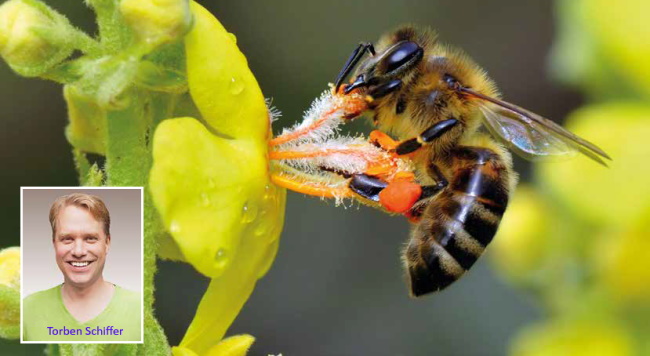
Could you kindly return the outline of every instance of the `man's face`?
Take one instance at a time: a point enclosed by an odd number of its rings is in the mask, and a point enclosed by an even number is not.
[[[96,219],[85,209],[74,206],[67,206],[61,210],[57,218],[57,225],[53,243],[55,251],[57,264],[64,276],[65,282],[73,286],[83,288],[91,285],[102,276],[106,255],[109,249],[110,239],[105,235],[102,223]]]

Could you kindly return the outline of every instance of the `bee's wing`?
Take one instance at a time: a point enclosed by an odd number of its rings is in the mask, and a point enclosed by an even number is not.
[[[602,158],[611,159],[606,153],[593,144],[568,131],[554,122],[515,105],[495,99],[494,98],[490,103],[484,103],[480,107],[484,117],[484,124],[493,135],[502,141],[517,154],[529,160],[552,157],[569,156],[579,152],[601,164],[607,166]]]

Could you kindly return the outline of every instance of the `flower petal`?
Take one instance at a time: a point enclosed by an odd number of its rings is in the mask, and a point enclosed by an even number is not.
[[[284,190],[277,189],[269,182],[265,152],[260,152],[258,145],[246,140],[227,140],[212,134],[197,120],[191,118],[167,119],[159,125],[154,136],[153,154],[154,163],[150,173],[150,187],[155,204],[167,229],[171,234],[189,263],[206,276],[215,277],[220,276],[236,256],[242,239],[246,237],[262,244],[269,244],[278,237],[267,235],[283,224],[284,204]],[[250,226],[255,226],[254,230],[250,231]]]
[[[234,35],[228,33],[215,17],[197,3],[192,2],[191,9],[194,16],[194,26],[185,39],[186,49],[188,82],[191,95],[206,122],[214,129],[224,135],[239,139],[247,139],[265,143],[269,130],[269,121],[263,95],[255,78],[248,67],[247,60],[237,47]]]
[[[232,265],[221,277],[212,280],[198,307],[196,315],[180,345],[191,349],[199,354],[203,354],[219,340],[224,336],[226,331],[237,315],[252,292],[256,281],[269,266],[269,261],[273,260],[277,251],[279,239],[275,239],[273,243],[265,245],[257,242],[254,238],[248,238],[243,241],[241,250],[246,255],[237,256]],[[281,231],[281,225],[277,225],[267,232],[272,236],[278,236]],[[263,231],[265,227],[251,225],[250,229],[254,236],[256,231]]]
[[[245,356],[251,346],[255,340],[253,336],[245,334],[241,335],[237,335],[227,338],[223,340],[218,344],[213,347],[208,351],[207,356]]]

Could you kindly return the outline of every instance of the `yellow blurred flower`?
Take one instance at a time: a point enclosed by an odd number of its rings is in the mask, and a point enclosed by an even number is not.
[[[608,0],[579,0],[581,10],[584,14],[586,28],[594,37],[603,50],[602,52],[612,64],[612,69],[619,74],[639,92],[650,98],[650,65],[647,64],[650,57],[650,26],[648,26],[648,17],[650,13],[650,2],[646,0],[621,0],[614,3]]]
[[[643,0],[622,0],[614,3],[608,0],[558,0],[556,4],[559,29],[557,39],[554,45],[552,59],[555,77],[561,81],[577,84],[590,96],[602,100],[629,98],[650,98],[650,67],[647,60],[650,56],[650,29],[647,25],[648,13],[650,13],[650,2]]]
[[[647,25],[650,2],[643,0],[623,0],[615,3],[604,0],[558,0],[559,37],[554,47],[553,62],[556,77],[562,81],[580,85],[589,99],[604,102],[583,107],[570,115],[566,124],[568,129],[600,146],[613,158],[608,169],[601,167],[584,157],[557,163],[540,164],[536,166],[536,193],[528,203],[508,208],[528,209],[536,213],[519,212],[521,223],[510,221],[507,213],[496,251],[498,262],[507,275],[521,275],[517,268],[529,266],[516,258],[545,261],[550,273],[536,291],[542,302],[553,314],[555,318],[524,329],[514,340],[510,354],[516,356],[557,355],[622,356],[644,354],[649,350],[647,313],[650,294],[650,169],[646,162],[650,156],[650,106],[647,100],[650,96],[650,29]],[[536,253],[523,252],[523,256],[515,256],[515,250],[526,251],[520,245],[510,250],[505,245],[513,232],[523,232],[536,237],[536,228],[548,234],[541,257]],[[543,213],[533,199],[549,202]],[[522,275],[523,283],[531,283],[531,275]],[[533,239],[530,248],[539,249]]]
[[[549,233],[551,229],[549,222],[553,217],[544,201],[543,197],[530,186],[520,184],[516,189],[499,228],[498,233],[489,250],[494,264],[504,273],[515,281],[520,281],[530,276],[531,272],[541,268],[541,262],[548,247]]]
[[[227,348],[231,355],[243,354],[247,348],[241,346],[253,338],[235,339],[217,345],[251,293],[257,280],[263,276],[270,267],[277,251],[284,218],[285,190],[275,187],[269,180],[267,157],[267,142],[270,135],[270,122],[262,93],[234,39],[210,13],[198,4],[192,2],[191,9],[194,16],[194,26],[185,39],[188,81],[191,96],[201,115],[200,121],[189,117],[164,120],[156,129],[153,142],[153,163],[149,181],[152,198],[166,228],[170,233],[184,260],[193,265],[198,271],[212,279],[193,320],[175,354],[188,354],[189,350],[198,355],[206,355]]]
[[[608,169],[600,166],[583,157],[557,163],[541,164],[537,166],[537,176],[554,199],[571,211],[576,218],[598,227],[608,226],[627,227],[637,225],[650,207],[650,166],[646,162],[650,156],[650,146],[647,142],[650,138],[650,106],[642,104],[624,103],[611,103],[587,106],[571,114],[566,125],[569,129],[579,135],[597,143],[613,158]]]
[[[11,247],[0,250],[0,338],[14,339],[18,338],[20,333],[20,247]]]
[[[610,294],[614,296],[620,301],[650,303],[650,210],[647,210],[645,221],[641,224],[621,233],[613,234],[603,239],[595,246],[592,258],[601,283],[607,288]]]
[[[14,288],[19,289],[20,285],[20,247],[9,247],[0,251],[0,285],[3,285]]]
[[[517,356],[624,356],[633,355],[633,343],[625,329],[618,324],[602,320],[552,320],[524,328],[511,344],[510,356]]]

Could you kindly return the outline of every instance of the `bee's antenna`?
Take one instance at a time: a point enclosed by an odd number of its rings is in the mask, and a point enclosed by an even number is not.
[[[345,79],[359,62],[367,50],[373,57],[375,54],[375,52],[373,44],[368,42],[358,44],[358,46],[352,53],[346,62],[336,79],[334,89],[336,93],[341,85]]]

